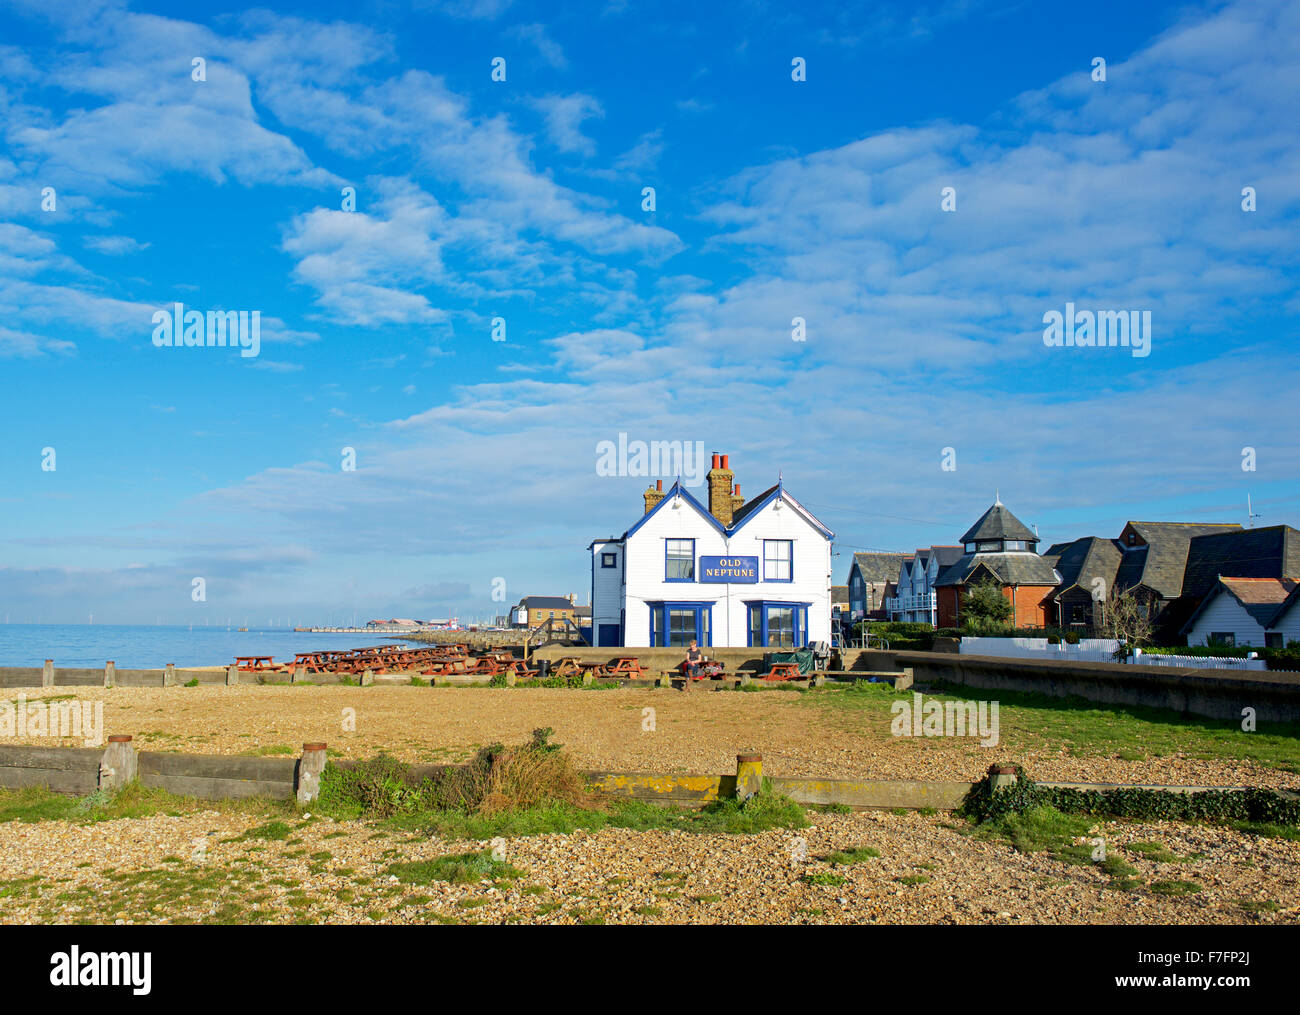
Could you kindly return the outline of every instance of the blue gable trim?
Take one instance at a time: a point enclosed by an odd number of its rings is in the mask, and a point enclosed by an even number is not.
[[[779,482],[760,502],[747,513],[740,523],[727,530],[728,536],[737,532],[762,512],[766,505],[783,496],[783,484]],[[789,499],[785,499],[785,504],[797,513],[822,534],[827,539],[833,539],[833,533],[807,512],[801,508],[797,508]]]
[[[665,494],[664,498],[653,508],[642,516],[635,525],[628,529],[622,538],[627,540],[652,517],[662,509],[666,508],[675,496],[681,496],[687,503],[693,507],[721,534],[726,535],[726,530],[708,510],[705,506],[685,489],[678,479]]]

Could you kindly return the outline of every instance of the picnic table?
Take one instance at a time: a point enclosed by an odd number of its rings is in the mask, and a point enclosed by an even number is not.
[[[798,663],[774,663],[770,665],[769,671],[762,675],[762,679],[773,681],[790,681],[802,679]]]
[[[274,664],[272,656],[235,656],[236,668],[242,672],[260,672],[279,668]]]
[[[637,679],[644,679],[648,671],[640,662],[638,657],[619,657],[601,668],[602,676]]]

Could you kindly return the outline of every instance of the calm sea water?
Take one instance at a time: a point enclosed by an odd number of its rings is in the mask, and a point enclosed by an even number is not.
[[[345,649],[404,642],[378,634],[307,633],[278,629],[251,629],[244,633],[224,627],[0,624],[0,666],[41,666],[46,658],[53,659],[56,667],[97,667],[112,659],[119,668],[161,668],[171,662],[179,667],[230,665],[237,655],[272,655],[276,663],[292,660],[294,653],[322,649]]]

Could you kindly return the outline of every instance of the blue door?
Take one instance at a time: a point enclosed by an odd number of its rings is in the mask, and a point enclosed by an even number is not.
[[[602,647],[609,646],[618,646],[621,641],[619,624],[599,624],[599,630],[598,645]]]

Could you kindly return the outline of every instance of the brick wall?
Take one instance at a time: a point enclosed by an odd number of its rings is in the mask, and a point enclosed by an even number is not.
[[[1014,604],[1013,615],[1010,621],[1015,627],[1036,627],[1047,626],[1052,618],[1052,605],[1047,599],[1055,591],[1055,586],[1018,586],[1014,591],[1008,586],[1002,589],[1003,597]],[[944,587],[936,589],[938,600],[938,627],[960,627],[959,597],[965,594],[965,586],[959,587]]]

